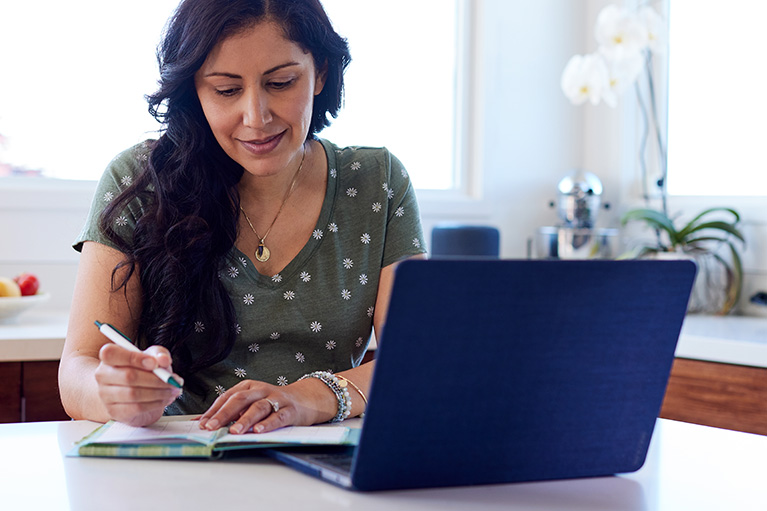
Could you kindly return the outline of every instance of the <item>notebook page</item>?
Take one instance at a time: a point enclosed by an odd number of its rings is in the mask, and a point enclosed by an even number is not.
[[[203,442],[208,442],[214,439],[218,432],[201,430],[198,425],[199,421],[167,421],[161,420],[151,425],[143,427],[135,427],[117,422],[113,423],[105,432],[98,437],[97,442],[102,443],[128,444],[135,443],[148,443],[170,441],[177,439],[188,439]]]

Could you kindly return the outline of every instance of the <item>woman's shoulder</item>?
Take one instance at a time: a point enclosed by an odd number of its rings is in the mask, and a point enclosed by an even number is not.
[[[325,139],[320,139],[328,154],[330,164],[339,170],[344,169],[348,169],[353,171],[364,170],[369,172],[376,168],[385,173],[390,173],[393,168],[398,169],[402,167],[401,163],[391,152],[387,147],[366,146],[362,145],[341,147]]]
[[[115,156],[110,163],[110,166],[119,165],[117,166],[143,167],[148,160],[152,150],[157,142],[157,140],[151,139],[147,139],[128,148],[122,151]]]
[[[128,184],[145,169],[156,140],[145,140],[122,151],[115,156],[106,167],[101,180],[103,184],[113,183],[123,185]]]
[[[385,147],[361,145],[340,146],[337,144],[329,140],[320,138],[319,140],[325,148],[327,150],[332,150],[337,157],[348,159],[363,155],[371,155],[388,154],[389,150]]]

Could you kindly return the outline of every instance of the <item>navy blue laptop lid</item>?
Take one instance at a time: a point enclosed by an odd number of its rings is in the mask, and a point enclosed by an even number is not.
[[[660,409],[695,273],[695,265],[688,261],[406,261],[398,268],[385,330],[380,339],[375,372],[361,438],[352,467],[352,486],[364,490],[482,484],[606,475],[637,470],[643,464],[656,419]]]

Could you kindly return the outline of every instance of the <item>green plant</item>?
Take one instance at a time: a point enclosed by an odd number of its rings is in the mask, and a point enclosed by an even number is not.
[[[705,210],[678,229],[675,225],[674,220],[662,212],[647,208],[633,209],[624,214],[620,221],[623,226],[632,221],[641,221],[656,231],[656,243],[652,245],[645,245],[638,247],[633,255],[638,258],[660,253],[681,253],[696,259],[706,256],[712,256],[726,272],[726,294],[724,303],[719,313],[727,314],[738,300],[742,286],[743,275],[741,258],[735,240],[745,244],[745,240],[738,226],[741,217],[734,209],[722,207],[713,207]],[[718,251],[723,244],[729,249],[730,261],[722,256]],[[724,213],[732,218],[728,221],[720,219],[720,215],[710,221],[711,215],[716,213]]]

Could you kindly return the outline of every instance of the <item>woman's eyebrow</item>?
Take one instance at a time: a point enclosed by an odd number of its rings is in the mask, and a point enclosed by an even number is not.
[[[243,78],[239,75],[231,73],[223,72],[211,72],[204,75],[205,78],[214,77],[224,77],[236,79],[240,79]]]
[[[242,76],[234,73],[222,72],[218,72],[214,71],[204,75],[206,78],[211,77],[223,77],[235,79],[242,79]],[[288,62],[271,68],[264,72],[264,76],[270,74],[287,67],[296,66],[300,64],[296,62]]]

